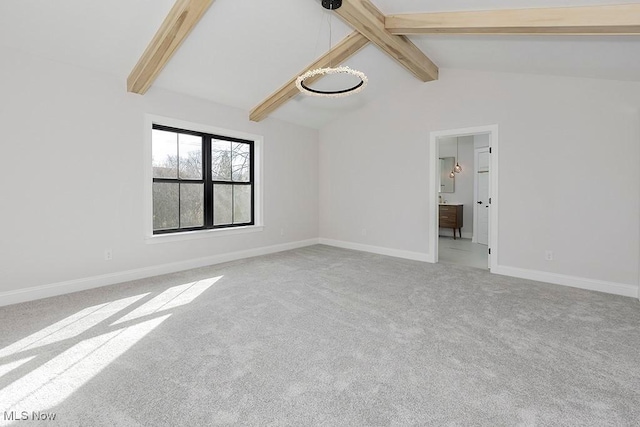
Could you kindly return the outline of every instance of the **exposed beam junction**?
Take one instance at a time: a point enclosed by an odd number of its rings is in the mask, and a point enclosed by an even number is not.
[[[385,16],[368,0],[343,0],[342,6],[334,11],[344,20],[399,63],[422,81],[431,81],[438,79],[438,67],[417,47],[405,37],[391,34],[384,28]]]

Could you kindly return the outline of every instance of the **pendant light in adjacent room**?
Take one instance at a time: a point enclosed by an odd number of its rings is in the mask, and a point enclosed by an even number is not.
[[[459,137],[456,137],[456,164],[454,168],[454,172],[456,173],[460,173],[462,171],[462,167],[459,165],[459,161],[458,142]]]

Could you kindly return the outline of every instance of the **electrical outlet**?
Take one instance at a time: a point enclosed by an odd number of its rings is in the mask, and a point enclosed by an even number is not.
[[[109,261],[112,260],[113,256],[112,251],[111,249],[105,249],[104,254],[104,259],[105,261]]]
[[[550,261],[554,260],[553,259],[553,251],[549,250],[548,249],[545,253],[545,260]]]

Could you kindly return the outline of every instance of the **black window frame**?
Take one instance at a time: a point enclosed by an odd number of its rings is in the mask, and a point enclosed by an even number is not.
[[[255,225],[255,177],[254,173],[255,157],[255,141],[215,134],[174,127],[153,123],[152,130],[159,130],[202,137],[202,179],[188,179],[179,177],[179,173],[177,178],[157,178],[152,176],[152,183],[170,183],[179,184],[183,183],[198,184],[204,184],[203,190],[204,194],[203,205],[204,217],[203,226],[166,229],[154,229],[152,220],[152,234],[157,235],[181,233],[205,230],[237,228]],[[232,174],[230,180],[212,180],[212,140],[220,140],[248,144],[250,161],[249,181],[233,181]],[[231,185],[232,189],[237,185],[249,185],[251,189],[251,218],[250,222],[214,225],[214,196],[213,192],[215,184]],[[179,172],[179,145],[178,146],[178,160],[177,167]],[[232,223],[233,221],[233,191],[232,193]],[[180,201],[178,197],[178,209],[180,209]],[[153,139],[152,141],[152,152],[153,150]],[[178,210],[178,218],[180,217]]]

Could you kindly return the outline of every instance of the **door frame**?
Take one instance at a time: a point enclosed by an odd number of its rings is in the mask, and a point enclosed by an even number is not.
[[[479,198],[478,191],[479,167],[478,169],[479,159],[479,154],[482,152],[489,152],[490,147],[488,146],[474,148],[474,190],[473,218],[473,230],[472,243],[478,243],[477,231],[478,229],[478,211],[479,211],[477,203]],[[491,165],[489,165],[489,179],[491,176]]]
[[[491,175],[489,185],[489,195],[491,202],[489,221],[489,247],[491,251],[488,264],[490,270],[497,268],[498,264],[498,217],[499,210],[498,206],[499,200],[498,183],[499,171],[498,166],[499,152],[498,148],[499,136],[499,125],[491,125],[433,131],[429,133],[429,151],[428,166],[430,183],[427,204],[430,214],[428,232],[429,230],[429,252],[427,256],[427,262],[438,263],[438,251],[439,207],[438,196],[439,192],[438,181],[439,138],[443,137],[468,136],[482,134],[488,134],[490,139],[489,145],[491,149],[490,166]]]

